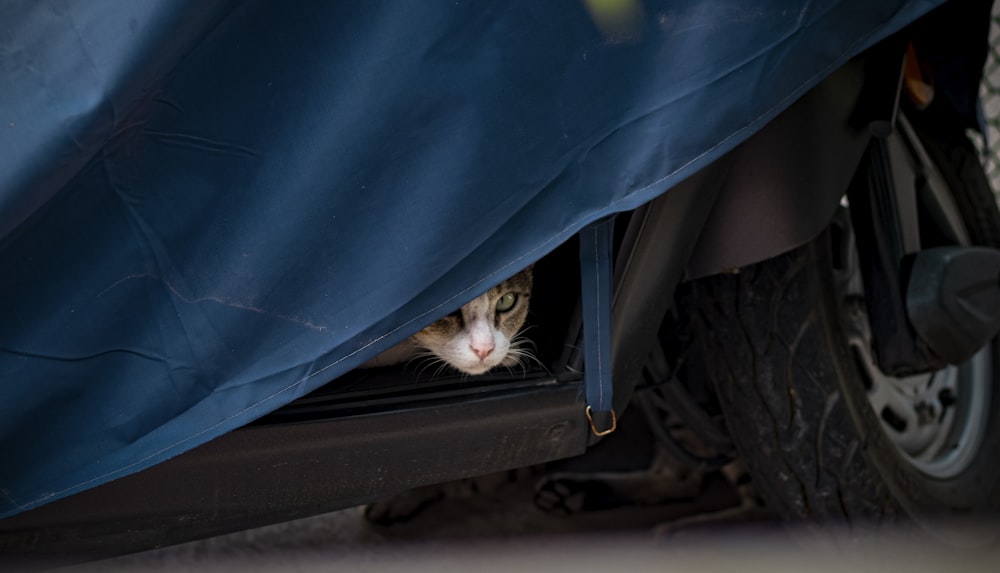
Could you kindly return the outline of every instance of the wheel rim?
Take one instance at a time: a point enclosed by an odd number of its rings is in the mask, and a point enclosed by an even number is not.
[[[930,477],[945,479],[961,473],[972,463],[981,444],[989,414],[988,409],[993,376],[994,344],[987,345],[965,363],[924,374],[902,378],[885,375],[878,367],[871,349],[871,332],[865,308],[863,285],[855,243],[846,208],[838,215],[837,222],[841,267],[834,269],[844,312],[842,324],[848,344],[865,385],[870,403],[886,434],[900,453],[913,466]]]

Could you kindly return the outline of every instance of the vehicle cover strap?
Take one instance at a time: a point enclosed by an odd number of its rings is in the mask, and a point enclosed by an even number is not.
[[[610,331],[612,280],[613,217],[607,217],[584,228],[580,235],[580,246],[585,363],[586,412],[591,429],[598,437],[615,431],[616,419],[613,409],[613,391],[611,371],[611,340]]]

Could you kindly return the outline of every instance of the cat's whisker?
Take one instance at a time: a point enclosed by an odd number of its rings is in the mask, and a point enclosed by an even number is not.
[[[439,359],[437,368],[432,376],[435,378],[440,376],[444,372],[445,372],[452,367],[445,361]]]
[[[524,353],[526,354],[518,356],[518,364],[526,374],[532,364],[536,365],[548,374],[551,374],[546,366],[535,356],[529,353]]]
[[[532,327],[530,326],[519,331],[511,340],[508,352],[508,356],[514,359],[514,365],[520,366],[524,374],[527,374],[529,366],[533,363],[538,365],[542,369],[549,372],[545,365],[534,355],[537,350],[537,346],[533,340],[524,335]]]
[[[417,379],[421,378],[428,369],[435,364],[435,360],[423,358],[421,362],[421,366],[416,373]]]
[[[533,324],[522,327],[515,335],[515,338],[524,336],[528,332],[534,329],[538,328],[538,325]]]
[[[404,367],[408,369],[412,364],[417,363],[423,364],[428,358],[432,358],[432,355],[430,355],[425,352],[418,352],[406,361]]]
[[[519,347],[524,344],[527,344],[531,346],[533,350],[537,350],[536,342],[526,335],[531,329],[535,328],[535,325],[530,325],[516,332],[513,338],[512,342],[516,343]]]
[[[417,378],[422,377],[427,370],[432,367],[437,366],[437,368],[431,377],[435,377],[440,373],[442,369],[448,366],[447,363],[430,350],[422,350],[417,353],[411,361],[420,360],[421,366],[417,372]]]

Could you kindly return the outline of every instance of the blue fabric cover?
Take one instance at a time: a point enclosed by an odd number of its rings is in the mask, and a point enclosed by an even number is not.
[[[939,3],[931,0],[767,0],[752,3],[701,1],[280,2],[276,0],[6,0],[0,4],[0,516],[13,514],[146,468],[232,430],[333,379],[545,254],[592,221],[646,202],[739,143],[838,65]]]

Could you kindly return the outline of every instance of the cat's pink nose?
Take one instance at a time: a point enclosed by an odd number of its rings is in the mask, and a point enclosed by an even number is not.
[[[487,343],[485,344],[480,344],[470,345],[471,350],[483,361],[494,349],[495,345],[492,343]]]

